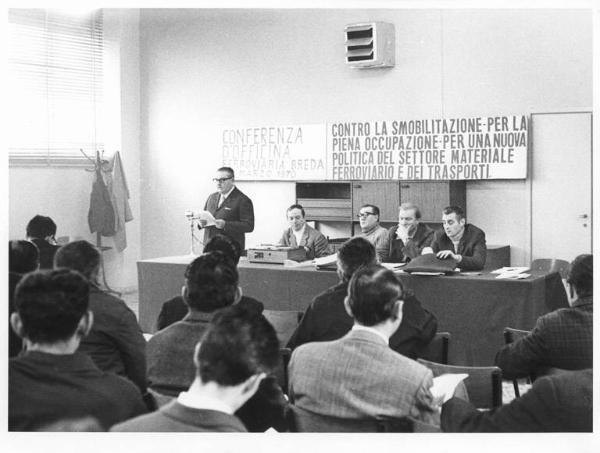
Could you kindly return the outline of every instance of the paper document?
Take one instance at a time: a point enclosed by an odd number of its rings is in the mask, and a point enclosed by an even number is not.
[[[519,274],[513,273],[507,273],[503,274],[499,274],[496,278],[497,279],[524,279],[530,277],[531,274],[523,273]]]
[[[502,267],[491,272],[491,273],[498,274],[505,274],[510,273],[519,274],[529,270],[529,267]]]
[[[394,271],[406,265],[406,263],[387,263],[385,262],[380,264],[387,269]]]
[[[314,266],[314,262],[313,260],[309,260],[298,262],[292,260],[286,259],[285,259],[283,263],[284,268],[285,267],[295,267],[293,268],[302,267],[309,267]]]
[[[337,254],[333,254],[324,257],[316,258],[313,263],[317,266],[324,266],[336,263],[337,261]]]
[[[430,390],[435,400],[443,403],[452,397],[459,383],[469,376],[465,373],[460,373],[458,374],[444,374],[433,378],[433,385]]]
[[[204,210],[199,212],[198,211],[197,218],[202,221],[206,221],[205,227],[209,226],[213,226],[216,225],[214,216],[209,212]]]

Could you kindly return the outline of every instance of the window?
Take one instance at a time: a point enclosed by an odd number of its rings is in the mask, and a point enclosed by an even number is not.
[[[54,10],[32,9],[10,9],[9,14],[9,78],[11,98],[10,102],[8,138],[10,165],[66,165],[89,164],[79,149],[94,157],[95,151],[103,148],[103,132],[101,127],[103,91],[103,55],[104,51],[102,10],[78,14]]]

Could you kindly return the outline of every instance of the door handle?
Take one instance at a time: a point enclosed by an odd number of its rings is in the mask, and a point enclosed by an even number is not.
[[[588,215],[586,214],[585,214],[578,215],[578,218],[583,219],[587,219],[588,217]]]

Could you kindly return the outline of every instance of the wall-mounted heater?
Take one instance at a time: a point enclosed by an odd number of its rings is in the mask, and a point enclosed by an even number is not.
[[[393,67],[395,64],[395,29],[393,24],[382,22],[372,22],[370,23],[350,24],[345,27],[346,41],[346,62],[349,66],[357,68],[372,68]]]

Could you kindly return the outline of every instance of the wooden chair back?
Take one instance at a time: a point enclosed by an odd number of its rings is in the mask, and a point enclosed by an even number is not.
[[[530,266],[532,270],[539,270],[547,272],[558,272],[561,276],[562,279],[566,279],[570,268],[570,264],[567,260],[557,259],[552,258],[550,259],[537,259],[532,262]]]
[[[448,364],[449,345],[451,336],[450,332],[438,332],[431,341],[424,352],[421,356],[424,359],[433,362],[444,364]]]
[[[505,344],[509,344],[514,342],[528,335],[530,332],[526,330],[516,329],[517,328],[506,327],[503,332]],[[513,379],[513,385],[515,397],[520,397],[520,392],[518,383],[518,379]],[[535,379],[535,376],[531,374],[530,379],[532,383]]]

